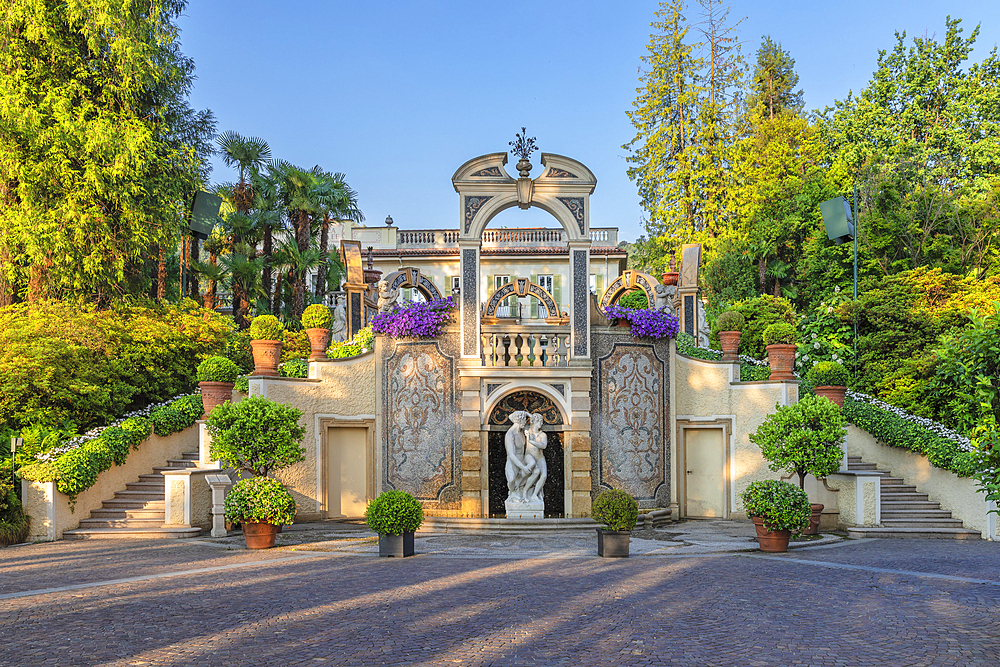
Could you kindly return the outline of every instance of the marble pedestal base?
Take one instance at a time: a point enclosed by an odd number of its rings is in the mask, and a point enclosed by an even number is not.
[[[540,500],[524,502],[513,500],[508,498],[505,502],[506,516],[507,519],[540,519],[544,518],[544,502]]]

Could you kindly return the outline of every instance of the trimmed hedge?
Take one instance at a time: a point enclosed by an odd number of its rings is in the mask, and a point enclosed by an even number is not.
[[[424,520],[423,511],[420,502],[407,492],[399,490],[390,490],[382,493],[367,506],[365,513],[366,525],[374,532],[391,535],[399,535],[405,532],[415,532]]]
[[[600,493],[593,502],[591,514],[592,518],[604,525],[606,530],[613,531],[629,531],[633,529],[637,521],[638,513],[638,504],[635,498],[623,490],[609,489]]]
[[[976,471],[976,464],[973,452],[964,450],[959,443],[937,434],[925,427],[877,406],[853,399],[848,395],[843,406],[843,413],[849,422],[864,430],[886,445],[900,448],[927,456],[931,464],[939,468],[950,471],[962,477],[971,477]]]
[[[335,342],[328,346],[327,353],[328,358],[334,359],[339,358],[348,358],[361,355],[373,349],[374,341],[374,332],[371,326],[359,330],[351,341]]]
[[[722,356],[721,351],[698,347],[693,336],[684,332],[679,332],[676,338],[678,354],[700,359],[716,361],[721,360]],[[770,378],[770,367],[766,365],[759,365],[749,362],[744,356],[740,368],[740,381],[764,381]]]
[[[186,396],[182,396],[171,403],[156,409],[150,415],[149,421],[152,425],[154,433],[159,436],[167,436],[180,431],[192,425],[200,418],[204,411],[203,401],[199,393]]]
[[[0,547],[23,542],[28,536],[30,525],[30,518],[24,510],[10,482],[5,480],[0,482]]]

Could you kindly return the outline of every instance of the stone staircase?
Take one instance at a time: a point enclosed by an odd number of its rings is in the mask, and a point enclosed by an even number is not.
[[[114,498],[103,501],[103,507],[92,511],[89,518],[81,520],[79,528],[63,532],[63,539],[173,539],[197,537],[201,534],[201,528],[165,528],[165,480],[161,472],[196,467],[200,455],[197,451],[182,454],[180,459],[169,459],[166,466],[153,468],[152,473],[139,475],[139,481],[126,484],[126,489],[115,493]]]
[[[863,462],[860,456],[848,456],[848,469],[852,471],[870,471],[880,474],[881,525],[877,527],[848,527],[848,536],[854,538],[911,538],[980,539],[979,531],[966,529],[960,520],[953,518],[950,511],[941,509],[940,504],[929,500],[928,494],[918,492],[915,486],[907,483],[902,477],[893,477],[890,471],[878,469],[876,464]]]

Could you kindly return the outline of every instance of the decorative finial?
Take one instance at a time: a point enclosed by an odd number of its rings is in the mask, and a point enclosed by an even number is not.
[[[368,246],[367,267],[369,270],[373,270],[373,246]]]
[[[509,143],[514,153],[520,157],[517,167],[520,177],[524,178],[528,178],[532,166],[530,162],[531,153],[538,149],[535,143],[535,137],[526,137],[526,128],[522,126],[520,133],[517,133],[515,141]]]
[[[393,220],[391,216],[392,215],[387,215],[385,222],[386,225],[391,227],[393,224]]]
[[[676,269],[676,255],[674,250],[671,250],[670,255],[670,271],[675,273]]]

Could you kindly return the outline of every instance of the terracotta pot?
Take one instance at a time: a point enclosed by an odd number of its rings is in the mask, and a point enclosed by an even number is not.
[[[772,371],[770,378],[772,380],[795,380],[793,372],[795,359],[795,354],[798,347],[794,344],[774,344],[766,347],[768,355],[768,361]]]
[[[819,526],[824,505],[822,504],[815,503],[810,504],[811,512],[809,527],[802,531],[802,535],[817,535],[819,532]]]
[[[266,523],[243,521],[242,526],[247,549],[263,549],[270,548],[274,546],[278,526]]]
[[[787,551],[790,535],[790,531],[786,530],[772,531],[765,528],[763,521],[760,517],[752,517],[761,551],[772,553],[782,553]]]
[[[722,361],[734,362],[738,360],[738,355],[739,343],[741,336],[741,332],[737,331],[720,331],[719,336],[723,352]]]
[[[228,382],[220,382],[206,381],[199,383],[201,391],[204,412],[201,419],[207,419],[215,407],[231,400],[234,386],[234,383]]]
[[[827,398],[842,408],[845,400],[846,387],[840,386],[820,386],[814,387],[814,393],[818,396],[822,396]]]
[[[618,319],[615,324],[616,327],[631,328],[631,322],[627,319]]]
[[[270,376],[275,377],[279,375],[278,368],[283,342],[278,340],[251,340],[250,343],[252,348],[255,368],[253,374],[260,376]]]
[[[672,272],[663,272],[661,279],[662,284],[666,286],[676,286],[679,281],[679,272]]]
[[[606,558],[629,558],[630,535],[631,531],[613,531],[597,528],[597,544],[598,556]]]
[[[327,359],[326,351],[330,337],[330,330],[327,328],[310,328],[305,331],[309,338],[311,350],[309,361],[321,361]]]

